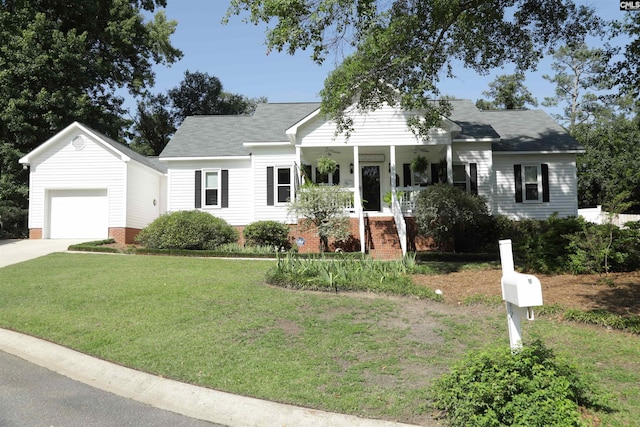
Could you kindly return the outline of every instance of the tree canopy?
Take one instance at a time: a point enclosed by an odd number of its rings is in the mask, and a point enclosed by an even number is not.
[[[537,100],[524,84],[525,77],[523,73],[518,73],[507,75],[499,75],[493,82],[489,83],[489,89],[483,92],[484,95],[490,98],[490,102],[482,99],[476,102],[476,106],[480,109],[504,109],[508,110],[517,109],[523,109],[528,104],[534,106],[538,105]]]
[[[454,76],[455,67],[464,66],[483,74],[506,64],[515,64],[517,72],[535,69],[537,62],[558,43],[576,43],[583,40],[586,34],[601,29],[602,20],[589,8],[567,0],[437,0],[433,1],[403,0],[380,1],[372,0],[288,0],[231,0],[228,17],[248,12],[248,20],[253,23],[265,22],[269,25],[266,40],[268,48],[291,53],[310,48],[314,62],[321,63],[331,54],[346,49],[351,52],[328,77],[322,92],[322,110],[337,122],[339,131],[349,131],[351,123],[346,112],[355,102],[358,109],[374,109],[385,103],[398,104],[406,110],[420,110],[425,118],[414,117],[408,122],[416,132],[423,135],[451,108],[446,100],[432,102],[440,96],[438,85],[441,78]]]
[[[182,122],[187,116],[198,115],[225,115],[252,114],[258,103],[266,102],[266,98],[251,99],[242,95],[225,92],[219,79],[206,73],[186,71],[182,82],[177,86],[168,90],[166,94],[146,94],[137,102],[137,113],[132,127],[133,135],[130,146],[135,150],[146,155],[159,155]]]
[[[163,11],[155,12],[157,8],[166,6],[166,0],[44,0],[38,1],[16,0],[0,0],[0,116],[0,205],[26,207],[27,174],[18,163],[19,158],[74,121],[80,121],[114,138],[119,138],[127,124],[123,116],[123,99],[116,91],[123,89],[135,95],[154,82],[153,64],[171,64],[181,57],[181,52],[171,45],[170,38],[177,23],[167,20]]]

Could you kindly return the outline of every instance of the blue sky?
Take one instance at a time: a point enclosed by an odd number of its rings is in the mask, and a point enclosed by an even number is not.
[[[242,21],[242,17],[234,16],[226,26],[221,23],[228,6],[227,0],[169,0],[166,12],[168,18],[178,21],[177,29],[172,38],[172,44],[183,51],[185,57],[169,68],[162,66],[155,66],[156,80],[154,92],[164,92],[180,83],[186,70],[205,72],[220,79],[226,91],[251,97],[266,96],[270,102],[294,102],[317,101],[325,78],[334,66],[331,58],[321,67],[312,62],[308,53],[302,51],[294,56],[272,51],[268,56],[265,44],[265,26],[259,27]],[[480,76],[471,71],[461,69],[456,72],[458,77],[441,85],[442,93],[458,98],[478,100],[496,75],[511,73],[511,68],[495,70],[490,76]],[[553,74],[549,68],[551,59],[542,62],[537,72],[527,74],[526,85],[540,102],[547,96],[553,95],[553,86],[542,78],[542,74]],[[619,2],[610,0],[580,0],[577,2],[593,6],[604,19],[620,19],[624,12],[619,12]],[[127,105],[131,108],[132,102],[128,101]]]

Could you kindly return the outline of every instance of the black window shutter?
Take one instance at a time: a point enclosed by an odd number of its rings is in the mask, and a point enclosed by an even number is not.
[[[514,164],[515,186],[515,199],[516,203],[522,203],[523,201],[522,186],[522,165],[516,164],[515,166]]]
[[[228,208],[228,170],[221,170],[221,207],[224,208]]]
[[[470,184],[470,193],[478,195],[477,180],[477,163],[471,163],[469,164]]]
[[[549,189],[549,175],[548,164],[542,164],[541,166],[542,178],[543,200],[543,202],[549,202],[550,200]]]
[[[269,206],[273,206],[274,204],[274,167],[267,167],[267,205]]]
[[[434,163],[432,163],[431,166],[431,182],[434,184],[438,183],[439,181],[438,165]]]
[[[411,175],[412,175],[410,165],[409,163],[405,163],[404,165],[403,163],[403,186],[406,187],[410,187],[411,185],[411,180],[412,182]]]
[[[198,209],[202,207],[202,171],[200,170],[196,170],[195,173],[195,208]]]
[[[338,185],[340,181],[340,168],[338,164],[337,167],[332,176],[333,185]]]

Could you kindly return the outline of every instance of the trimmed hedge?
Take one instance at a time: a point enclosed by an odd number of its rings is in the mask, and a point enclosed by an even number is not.
[[[239,236],[238,232],[225,221],[208,213],[196,210],[189,211],[179,211],[163,215],[158,218],[140,232],[135,240],[141,244],[152,249],[177,249],[210,250],[223,244],[236,242]]]

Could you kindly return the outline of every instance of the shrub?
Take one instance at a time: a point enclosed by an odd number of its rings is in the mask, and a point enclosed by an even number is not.
[[[445,411],[450,425],[455,426],[580,426],[587,425],[581,418],[580,406],[589,407],[596,407],[592,397],[596,394],[575,368],[565,361],[559,360],[539,340],[513,354],[508,347],[471,354],[453,367],[451,372],[438,379],[432,389],[434,407]]]
[[[0,206],[0,223],[2,224],[0,227],[0,238],[23,238],[28,236],[28,230],[26,224],[27,210],[15,206],[4,204]]]
[[[191,211],[180,211],[162,215],[141,231],[137,237],[138,242],[149,248],[156,249],[187,249],[194,250],[213,249],[223,244],[237,241],[239,233],[222,219],[201,211],[193,210]]]
[[[246,244],[250,246],[269,246],[279,248],[289,248],[289,227],[285,224],[276,221],[266,220],[264,221],[257,221],[246,226],[243,231]]]
[[[555,273],[567,271],[570,261],[569,256],[572,252],[570,236],[582,230],[584,223],[583,219],[576,217],[560,218],[556,213],[545,220],[535,220],[527,219],[515,221],[502,217],[497,220],[500,239],[512,239],[514,257],[518,266],[528,271],[544,273]]]
[[[463,250],[473,246],[468,237],[491,222],[486,201],[483,197],[466,193],[466,192],[449,184],[437,184],[426,188],[419,193],[416,203],[415,219],[420,233],[433,239],[436,246],[440,251]]]

